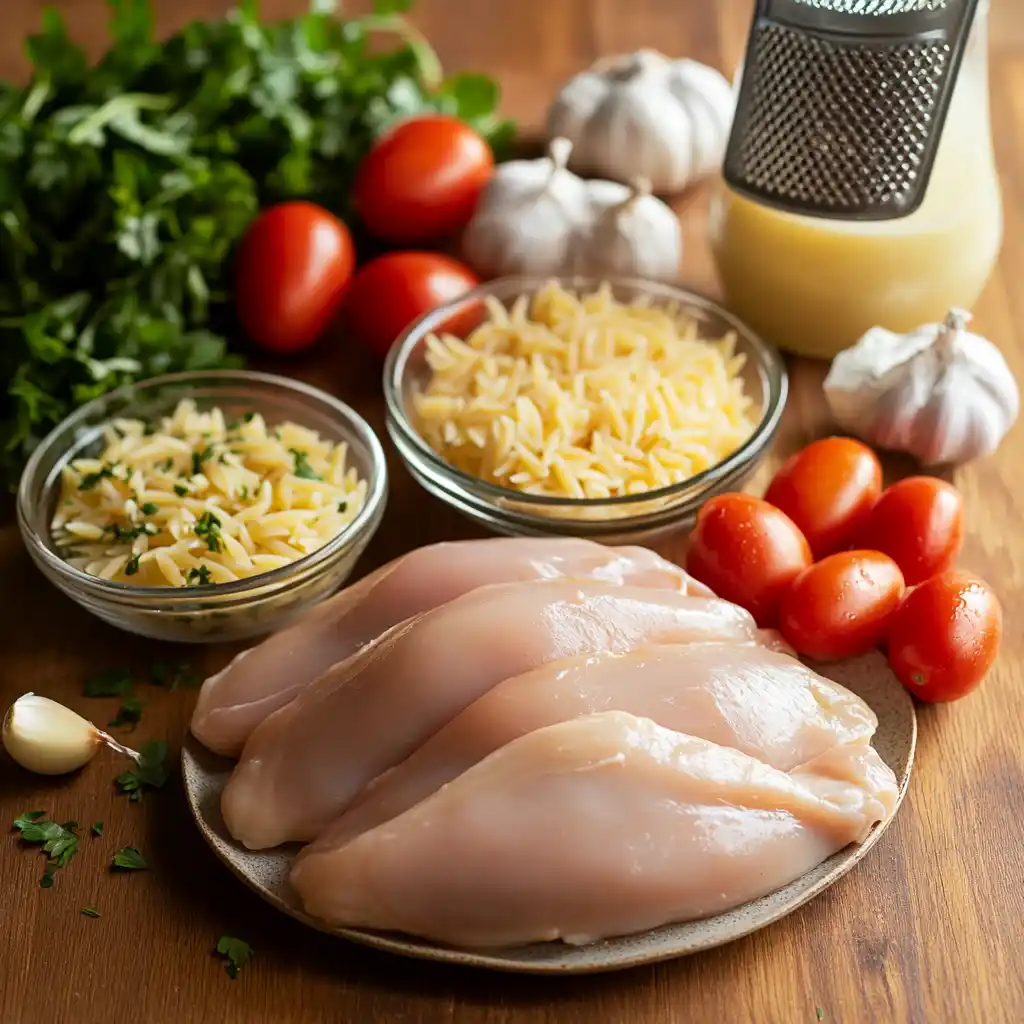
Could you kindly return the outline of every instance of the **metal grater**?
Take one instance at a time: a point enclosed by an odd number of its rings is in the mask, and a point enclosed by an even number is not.
[[[724,168],[725,180],[732,188],[763,203],[795,213],[846,220],[883,220],[903,217],[917,209],[924,197],[963,54],[979,0],[757,0]]]

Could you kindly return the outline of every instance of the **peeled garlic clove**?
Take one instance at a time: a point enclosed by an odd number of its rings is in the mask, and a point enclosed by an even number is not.
[[[69,773],[85,765],[104,743],[103,735],[88,721],[70,709],[50,699],[28,692],[20,697],[9,709],[4,719],[2,733],[4,746],[13,759],[29,771],[46,775],[56,775]]]

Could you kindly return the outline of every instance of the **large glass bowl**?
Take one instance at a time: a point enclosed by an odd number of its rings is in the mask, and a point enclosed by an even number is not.
[[[71,598],[104,621],[127,631],[163,640],[183,642],[215,642],[242,639],[274,631],[332,593],[344,582],[381,522],[387,499],[387,469],[381,444],[368,424],[353,409],[322,391],[290,379],[248,371],[211,371],[168,375],[118,389],[81,407],[51,432],[36,449],[22,474],[17,499],[18,524],[31,557],[47,578]],[[319,432],[327,440],[349,444],[349,462],[368,483],[365,505],[347,528],[317,551],[289,565],[229,584],[178,588],[139,586],[96,578],[66,563],[53,544],[50,525],[59,495],[62,469],[70,460],[99,454],[103,447],[102,426],[116,416],[153,421],[171,412],[182,398],[191,398],[201,411],[218,405],[229,420],[255,410],[271,425],[288,420]]]
[[[681,483],[635,495],[603,499],[579,499],[529,495],[470,476],[449,464],[430,447],[416,430],[412,404],[413,391],[427,381],[431,372],[425,359],[427,336],[455,323],[462,332],[483,319],[483,300],[491,296],[508,308],[523,294],[532,294],[548,280],[512,277],[492,281],[429,313],[411,326],[390,350],[383,373],[388,433],[410,472],[422,487],[458,512],[499,534],[527,536],[581,536],[608,543],[647,541],[691,525],[702,502],[716,493],[738,489],[763,458],[779,425],[789,386],[782,356],[735,317],[710,300],[669,285],[643,280],[613,279],[607,281],[615,298],[626,302],[643,297],[654,306],[671,304],[698,322],[702,337],[713,339],[734,333],[737,353],[745,354],[744,385],[754,404],[755,429],[744,444],[716,465]],[[604,281],[575,277],[558,281],[565,288],[580,294],[595,291]]]

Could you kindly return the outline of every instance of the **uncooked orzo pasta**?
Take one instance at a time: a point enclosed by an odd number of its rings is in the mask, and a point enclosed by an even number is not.
[[[450,464],[475,477],[529,494],[594,499],[640,494],[684,481],[720,462],[744,443],[755,429],[751,399],[745,393],[741,373],[745,356],[734,353],[735,338],[701,339],[695,322],[673,306],[617,302],[607,284],[589,295],[577,296],[552,281],[531,296],[520,296],[510,309],[488,297],[488,318],[464,340],[448,334],[427,337],[427,359],[432,376],[412,398],[416,427],[430,446]]]
[[[192,401],[185,400],[153,430],[140,420],[116,419],[105,428],[106,448],[98,458],[78,458],[63,470],[61,497],[52,524],[54,541],[68,562],[93,576],[137,585],[178,587],[232,582],[282,567],[318,550],[348,527],[365,503],[366,483],[347,462],[347,446],[323,440],[317,433],[289,421],[270,429],[259,414],[248,414],[230,425],[219,408],[200,413]]]

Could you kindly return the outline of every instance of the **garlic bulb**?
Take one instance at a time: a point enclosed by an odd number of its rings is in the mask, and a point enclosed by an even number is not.
[[[551,142],[549,158],[531,161],[515,161],[499,166],[462,238],[464,259],[484,278],[515,274],[544,277],[562,274],[617,275],[636,277],[673,278],[677,275],[682,251],[682,229],[672,209],[651,194],[647,182],[631,187],[605,180],[584,181],[565,168],[572,146],[563,138]]]
[[[594,276],[622,276],[655,279],[672,279],[678,275],[683,245],[681,224],[671,208],[650,194],[649,183],[642,179],[629,189],[614,183],[595,180],[589,183],[593,206],[593,219],[589,229],[578,231],[574,247],[573,269],[577,273]]]
[[[644,176],[656,193],[672,193],[717,170],[723,159],[735,109],[735,94],[728,80],[716,70],[693,60],[672,60],[651,49],[600,60],[589,69],[575,76],[563,87],[548,113],[549,135],[568,138],[574,145],[570,167],[579,173],[604,177],[624,182]]]
[[[591,202],[586,183],[565,168],[572,146],[565,139],[556,139],[551,142],[549,157],[536,160],[516,160],[499,165],[480,200],[476,214],[466,229],[462,242],[464,258],[485,278],[511,274],[554,275],[560,273],[570,260],[572,243],[578,228],[588,223],[591,216]]]
[[[96,728],[91,723],[68,708],[50,699],[27,692],[10,707],[3,721],[2,734],[4,746],[13,759],[24,768],[37,774],[52,775],[66,774],[85,766],[104,744],[138,761],[139,755]]]
[[[965,330],[971,314],[953,309],[943,324],[928,324],[904,336],[874,327],[857,344],[836,356],[824,383],[825,397],[840,427],[879,447],[911,453],[925,465],[959,463],[994,452],[1019,414],[1019,390],[1001,352],[989,341]]]

